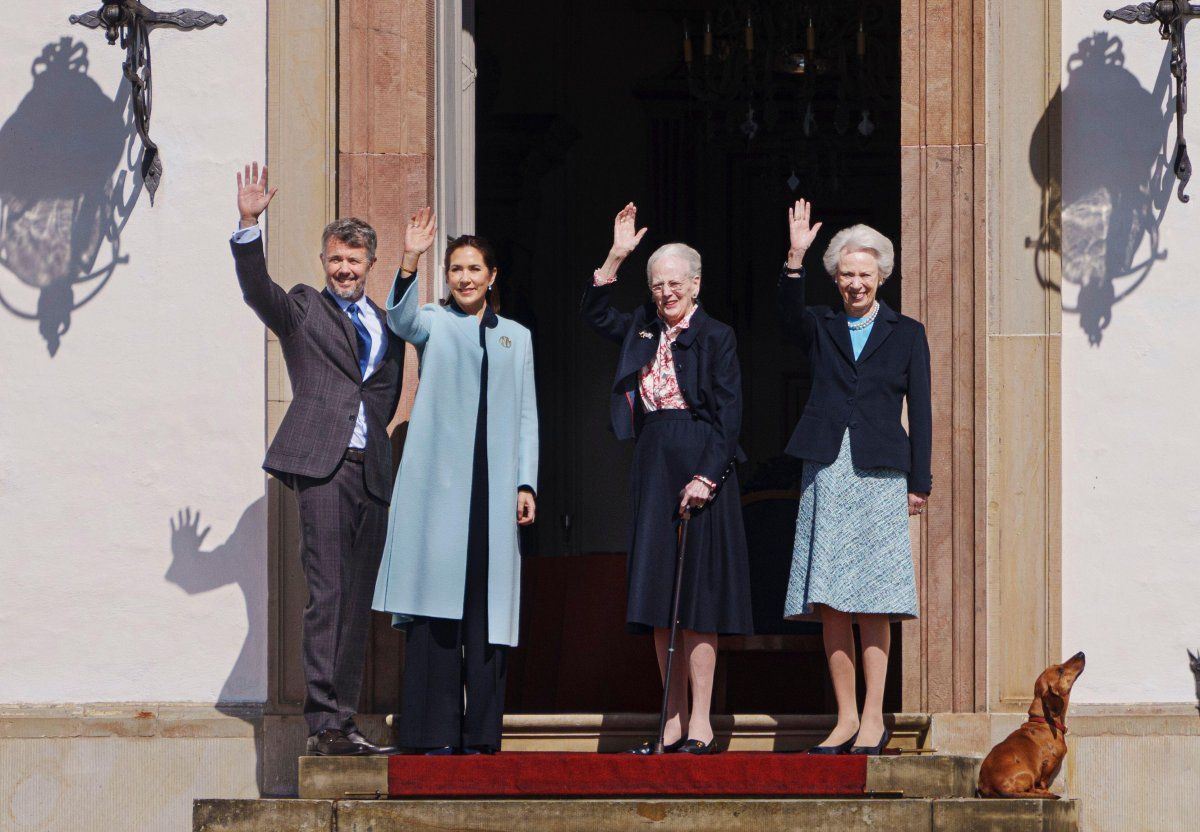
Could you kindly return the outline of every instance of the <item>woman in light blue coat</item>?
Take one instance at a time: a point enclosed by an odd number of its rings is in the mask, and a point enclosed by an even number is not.
[[[399,735],[401,745],[420,754],[493,753],[500,745],[507,649],[517,644],[520,594],[520,562],[517,527],[535,521],[538,454],[538,428],[530,332],[523,326],[497,315],[492,290],[497,272],[494,251],[482,238],[463,236],[449,242],[444,263],[450,296],[444,303],[418,306],[415,261],[435,234],[432,214],[426,209],[415,217],[406,234],[405,259],[386,304],[389,329],[417,348],[420,380],[393,494],[387,535],[373,606],[394,615],[395,625],[408,628]]]

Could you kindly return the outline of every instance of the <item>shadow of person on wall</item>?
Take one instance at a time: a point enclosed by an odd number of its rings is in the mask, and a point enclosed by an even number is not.
[[[246,720],[254,726],[257,752],[257,771],[260,793],[263,785],[263,760],[261,726],[261,696],[253,695],[267,662],[266,651],[267,611],[265,600],[264,560],[267,536],[266,496],[252,503],[243,513],[233,531],[224,542],[206,551],[202,547],[212,527],[202,527],[200,512],[187,507],[170,520],[172,561],[164,576],[166,580],[193,596],[235,583],[241,591],[245,607],[247,630],[241,649],[218,696],[215,708],[224,714]]]
[[[138,147],[128,83],[122,82],[117,98],[110,99],[87,73],[89,65],[86,45],[66,37],[46,45],[31,67],[32,86],[14,113],[0,127],[0,264],[10,275],[0,274],[0,306],[20,319],[35,320],[51,356],[55,356],[71,323],[71,314],[94,298],[104,288],[118,266],[130,261],[121,251],[120,236],[142,191],[139,162],[133,155]],[[4,280],[14,276],[24,287]]]
[[[1153,90],[1146,90],[1126,67],[1122,39],[1100,31],[1081,41],[1067,62],[1068,80],[1042,116],[1030,143],[1030,167],[1043,192],[1042,221],[1038,239],[1025,241],[1034,250],[1035,270],[1042,285],[1063,293],[1062,312],[1076,315],[1092,346],[1099,346],[1113,316],[1114,306],[1141,286],[1156,263],[1167,258],[1158,230],[1171,199],[1174,178],[1166,145],[1174,113],[1168,55],[1164,55]],[[1045,269],[1046,252],[1062,253],[1062,285]],[[1058,152],[1054,134],[1061,116],[1061,177],[1052,154]]]

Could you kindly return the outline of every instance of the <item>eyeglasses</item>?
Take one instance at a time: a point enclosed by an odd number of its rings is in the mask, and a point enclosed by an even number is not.
[[[678,294],[683,291],[687,283],[679,281],[671,281],[664,283],[655,283],[650,286],[650,290],[653,295],[661,295],[668,289],[674,294]]]

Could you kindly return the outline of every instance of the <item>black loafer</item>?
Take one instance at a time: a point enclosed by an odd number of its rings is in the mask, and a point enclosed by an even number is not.
[[[715,740],[708,743],[694,739],[689,739],[678,749],[680,753],[695,755],[711,755],[719,753]]]
[[[356,729],[346,733],[346,737],[352,742],[366,749],[366,754],[377,755],[389,755],[398,753],[398,748],[393,746],[383,746],[372,743],[368,740]]]
[[[336,729],[328,729],[317,732],[309,737],[306,744],[306,751],[308,755],[323,756],[364,756],[370,753],[362,746],[352,741],[343,731]]]
[[[460,753],[463,755],[494,755],[499,751],[496,747],[489,744],[480,744],[478,745],[470,745],[463,747]]]
[[[651,756],[655,754],[655,742],[651,741],[647,741],[634,748],[627,750],[621,753],[643,756]],[[687,741],[682,738],[673,743],[665,745],[664,749],[664,753],[678,753]]]
[[[459,750],[451,745],[420,750],[416,753],[426,756],[453,756],[459,754]]]

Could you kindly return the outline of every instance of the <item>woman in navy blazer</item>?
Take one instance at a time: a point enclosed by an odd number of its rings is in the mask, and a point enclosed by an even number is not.
[[[649,257],[647,269],[652,301],[626,313],[612,308],[611,295],[618,268],[647,230],[636,231],[636,208],[631,202],[616,216],[612,250],[583,296],[582,315],[600,335],[622,345],[611,397],[612,428],[619,439],[636,439],[630,487],[632,523],[628,567],[627,624],[635,632],[653,631],[660,669],[664,673],[671,620],[677,524],[684,511],[691,511],[680,603],[683,669],[672,677],[665,741],[669,750],[702,755],[714,752],[710,710],[718,633],[751,633],[748,561],[734,461],[740,456],[738,444],[741,416],[740,372],[733,329],[709,317],[697,302],[701,280],[701,258],[694,249],[679,243],[666,244]],[[652,744],[646,742],[632,753],[651,754]],[[689,676],[691,685],[691,709],[688,713]]]
[[[923,324],[897,313],[875,297],[879,287],[890,275],[894,262],[893,245],[883,234],[861,224],[835,234],[822,261],[841,294],[842,309],[806,306],[803,258],[822,224],[810,225],[810,205],[801,199],[789,212],[790,248],[779,282],[780,311],[786,335],[806,349],[813,373],[813,389],[786,452],[804,460],[799,509],[785,615],[791,619],[820,618],[838,709],[838,722],[829,737],[810,752],[879,754],[890,738],[881,713],[890,644],[890,621],[916,617],[918,611],[907,515],[923,513],[931,487],[932,432],[929,351]],[[856,670],[852,623],[857,620],[861,634],[866,694],[861,719],[856,706]],[[905,400],[908,407],[908,432],[900,421]]]

